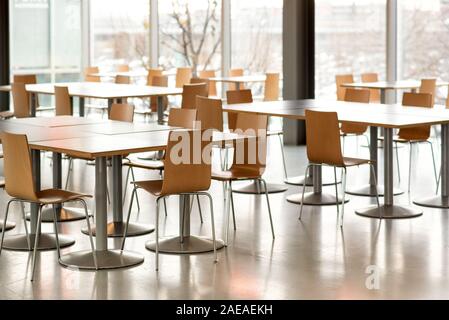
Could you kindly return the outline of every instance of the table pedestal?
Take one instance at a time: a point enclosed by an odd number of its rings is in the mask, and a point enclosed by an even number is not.
[[[255,181],[242,187],[237,187],[232,191],[235,193],[248,194],[257,195],[261,195],[265,194],[265,189],[263,185],[258,181]],[[278,184],[268,184],[267,182],[267,187],[269,195],[270,194],[286,192],[288,189],[288,187],[284,185]]]
[[[127,251],[115,250],[108,250],[104,251],[96,251],[96,254],[98,270],[105,270],[125,268],[139,265],[143,262],[143,258],[140,254]],[[92,251],[88,250],[86,251],[81,251],[62,256],[59,262],[61,265],[70,269],[81,270],[96,270]]]
[[[0,232],[12,230],[14,227],[15,229],[16,224],[14,223],[9,223],[11,222],[6,223],[6,226],[4,222],[0,222]]]
[[[131,237],[140,236],[154,232],[155,227],[151,225],[146,225],[133,223],[129,223],[127,237]],[[119,238],[123,236],[126,224],[125,222],[110,222],[107,226],[107,236],[111,238]],[[93,225],[92,230],[93,236],[96,236],[96,227]],[[87,227],[82,229],[82,233],[88,235],[88,231]]]
[[[299,186],[303,186],[312,187],[313,185],[313,177],[314,176],[310,175],[306,177],[305,176],[291,177],[284,180],[285,183],[289,185]],[[334,179],[329,177],[325,177],[324,179],[323,177],[322,185],[325,186],[330,186],[335,185],[335,181]],[[337,183],[341,185],[341,180],[337,178]]]

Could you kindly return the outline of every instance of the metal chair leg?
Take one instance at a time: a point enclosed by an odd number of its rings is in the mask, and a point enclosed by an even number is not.
[[[87,203],[82,199],[78,200],[81,202],[84,208],[86,219],[88,230],[90,243],[93,256],[94,264],[96,270],[98,270],[98,264],[97,259],[95,245],[94,247],[93,235],[91,227],[89,214],[87,206]]]
[[[234,231],[236,231],[237,230],[236,225],[235,207],[234,204],[233,191],[232,193],[231,191],[230,195],[231,207],[233,222]]]
[[[39,205],[38,214],[37,224],[35,238],[33,252],[33,262],[32,268],[31,281],[34,281],[35,268],[36,264],[37,256],[37,250],[39,243],[39,237],[41,229],[42,205]]]
[[[164,205],[165,217],[167,217],[168,216],[167,209],[166,197],[164,197],[163,202],[164,200]]]
[[[215,222],[214,219],[214,211],[213,200],[209,193],[205,193],[205,195],[209,198],[211,214],[212,235],[214,254],[214,262],[216,263],[218,262],[218,258],[216,244]]]
[[[67,191],[69,182],[70,181],[71,173],[72,170],[71,169],[73,165],[73,158],[70,158],[69,161],[67,175],[65,184],[65,188]]]
[[[437,171],[436,167],[435,156],[432,142],[430,141],[428,141],[431,151],[433,163],[434,173],[437,186],[439,183],[439,179],[437,175]]]
[[[231,200],[232,188],[232,181],[230,181],[228,182],[227,193],[228,193],[226,198],[225,207],[225,226],[224,224],[225,232],[225,242],[226,246],[228,245],[229,241],[229,221]]]
[[[57,220],[57,215],[56,206],[54,205],[52,205],[53,215],[54,233],[55,231],[56,244],[58,256],[58,259],[62,258],[61,257],[60,246],[58,230],[57,224],[58,218]]]
[[[278,134],[279,141],[281,149],[281,153],[283,164],[284,174],[284,178],[287,179],[288,177],[286,161],[285,155],[284,144],[282,136],[282,134]]]
[[[342,203],[341,218],[341,222],[340,227],[343,228],[344,215],[345,207],[346,186],[347,174],[347,169],[345,168],[343,168],[342,173]],[[338,204],[338,199],[337,202]]]
[[[129,181],[130,173],[132,167],[130,166],[129,165],[127,172],[124,185],[125,186],[123,194],[123,199],[122,201],[124,205],[125,201],[127,193],[128,185]]]
[[[9,210],[11,203],[15,201],[14,200],[10,200],[7,205],[6,210],[4,222],[5,227],[6,226],[8,218]],[[3,248],[4,236],[6,232],[6,228],[2,228],[2,232],[0,246],[0,256]]]
[[[122,238],[121,249],[123,252],[124,248],[127,235],[130,218],[131,214],[134,197],[136,193],[136,188],[134,188],[132,193],[129,207],[125,227],[124,233]]]
[[[200,200],[198,195],[196,195],[197,203],[199,211],[199,213],[201,224],[203,224],[204,223],[203,218],[201,205]]]
[[[399,160],[398,144],[399,143],[395,142],[396,161],[397,165],[398,178],[399,184],[401,181],[400,167]]]
[[[31,246],[29,234],[27,222],[25,210],[24,203],[22,202],[20,202],[22,217],[24,225],[26,236],[28,250],[31,250]]]
[[[304,205],[305,193],[306,187],[304,184],[302,194],[302,199],[300,209],[300,213],[299,220],[303,219],[302,218],[303,209]],[[303,176],[307,177],[308,175],[308,173],[311,167],[311,165],[308,165],[305,170],[305,175]]]
[[[373,164],[371,162],[370,166],[374,180],[376,188],[375,187],[376,195],[376,200],[379,210],[380,208],[380,197],[379,197],[377,180],[375,172],[375,168]],[[380,210],[379,213],[379,217],[381,218],[382,216]]]
[[[413,145],[414,144],[410,143],[410,147],[409,162],[409,172],[408,187],[408,191],[410,194],[411,188],[411,182],[412,166],[412,157]]]
[[[159,271],[159,210],[160,206],[159,201],[160,203],[161,198],[158,198],[156,202],[156,222],[155,229],[156,245],[155,252],[156,258],[155,267],[156,271]]]
[[[334,172],[335,190],[336,203],[337,211],[337,221],[339,220],[340,216],[340,210],[338,200],[338,193],[337,176],[337,169],[338,168],[334,167]]]
[[[140,203],[137,192],[136,193],[136,202],[138,209],[139,213],[140,211]],[[134,183],[136,181],[134,171],[134,170],[131,166],[131,175]]]
[[[271,210],[271,206],[270,205],[268,192],[266,182],[264,179],[259,179],[259,181],[263,183],[265,191],[265,193],[268,209],[270,222],[272,234],[272,238],[275,239],[275,235],[273,223]]]

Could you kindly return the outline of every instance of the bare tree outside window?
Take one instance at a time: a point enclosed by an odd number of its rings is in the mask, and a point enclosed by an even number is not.
[[[221,47],[221,32],[220,28],[221,6],[221,1],[217,0],[199,0],[195,1],[179,0],[172,0],[170,1],[159,1],[160,31],[161,54],[160,61],[160,65],[165,68],[170,68],[184,66],[191,66],[195,74],[198,70],[215,69],[220,65]]]

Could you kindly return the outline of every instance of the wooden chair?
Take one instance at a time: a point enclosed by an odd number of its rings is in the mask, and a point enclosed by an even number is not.
[[[202,78],[193,77],[190,81],[190,84],[206,84],[206,86],[207,98],[209,95],[209,87],[210,81],[208,79]]]
[[[196,112],[197,110],[196,119],[197,123],[201,124],[201,128],[194,128],[200,130],[209,130],[209,129],[218,131],[223,133],[223,116],[222,99],[213,99],[205,97],[197,96],[196,100]]]
[[[280,74],[278,73],[267,73],[266,76],[264,94],[264,101],[278,101],[280,96],[280,90],[279,86],[280,78]]]
[[[236,104],[249,103],[253,103],[252,93],[251,90],[247,89],[242,89],[244,90],[232,90],[226,92],[227,102],[229,105]],[[238,118],[237,114],[233,113],[228,113],[228,128],[232,131],[236,129],[237,119]]]
[[[430,146],[433,162],[434,172],[436,184],[438,185],[438,179],[434,151],[432,141],[430,140],[431,126],[420,126],[418,127],[404,128],[400,129],[397,136],[392,140],[395,144],[397,162],[398,174],[400,178],[400,169],[397,144],[400,143],[404,143],[409,144],[410,148],[409,161],[409,175],[408,190],[410,193],[411,187],[411,175],[413,146],[417,144],[424,143],[428,144]],[[402,104],[404,106],[412,107],[433,108],[433,95],[429,93],[404,93]]]
[[[54,232],[55,230],[58,257],[61,258],[58,234],[56,205],[61,205],[68,202],[80,202],[84,207],[89,233],[91,248],[93,254],[95,267],[98,268],[89,217],[85,198],[89,198],[92,196],[58,189],[51,189],[39,191],[35,191],[35,184],[32,172],[32,168],[28,141],[26,135],[19,135],[3,132],[1,137],[4,153],[4,169],[6,185],[5,189],[8,195],[13,198],[7,203],[5,218],[5,223],[7,222],[10,205],[14,202],[35,204],[39,206],[37,221],[37,230],[34,241],[33,258],[33,263],[31,281],[34,281],[34,273],[36,262],[36,256],[41,228],[42,209],[46,206],[53,205],[54,221]],[[0,246],[0,254],[3,247],[4,235],[3,231]],[[26,227],[27,237],[28,241],[31,240]]]
[[[203,70],[198,72],[198,77],[204,79],[208,79],[209,81],[209,97],[215,97],[218,95],[217,92],[217,88],[216,83],[215,81],[211,81],[210,78],[212,78],[216,77],[216,73],[215,70]]]
[[[10,223],[5,224],[3,220],[0,220],[0,231],[9,231],[15,228],[16,224],[12,222]],[[0,177],[0,189],[5,189],[5,179],[2,175],[2,177]],[[24,222],[26,223],[26,218],[23,206],[21,206],[22,208],[22,217]],[[0,159],[3,159],[3,150],[0,150]]]
[[[14,111],[14,117],[19,118],[25,118],[30,117],[31,112],[29,103],[30,101],[28,93],[26,90],[26,84],[22,83],[13,83],[11,87],[12,96]]]
[[[208,95],[207,84],[203,83],[198,83],[200,84],[187,84],[183,86],[183,89],[181,107],[183,109],[196,109],[196,97],[198,96],[207,97]]]
[[[340,85],[350,83],[354,83],[354,79],[353,75],[349,74],[345,74],[347,75],[337,75],[336,78],[337,98],[338,101],[344,101],[346,90],[346,88],[345,88]]]
[[[157,112],[158,101],[158,97],[150,97],[149,107],[148,105],[147,107],[140,109],[136,109],[134,113],[145,116],[144,117],[144,121],[147,122],[147,117],[152,114]],[[150,78],[150,75],[148,81],[147,85],[151,86],[162,87],[168,87],[168,78],[169,77],[160,75],[161,76],[153,75]],[[165,111],[168,107],[168,99],[165,95],[163,98],[163,103],[164,109]],[[152,69],[155,70],[160,71],[160,74],[162,74],[162,71],[157,69]]]
[[[188,67],[184,67],[186,68],[177,68],[176,77],[176,88],[181,88],[185,85],[190,83],[190,79],[192,78],[192,68]]]
[[[121,65],[117,65],[116,70],[118,72],[129,72],[130,70],[130,68],[128,64],[119,64]]]
[[[154,86],[153,78],[156,77],[162,77],[163,75],[163,70],[161,69],[150,69],[148,70],[147,81],[147,85],[150,86]]]
[[[245,139],[236,142],[232,166],[228,169],[219,171],[212,171],[212,179],[227,184],[225,199],[230,202],[234,220],[235,222],[235,211],[233,198],[232,183],[236,181],[243,181],[252,180],[261,183],[265,191],[265,195],[267,203],[273,240],[275,236],[274,230],[268,193],[266,183],[262,176],[264,174],[266,165],[267,132],[268,120],[267,116],[239,113],[237,118],[236,129],[243,134],[251,135],[252,137]],[[227,216],[225,227],[226,233],[226,238],[225,243],[228,244],[228,240],[229,218],[230,210],[226,209],[225,213]],[[234,223],[234,230],[236,228]]]
[[[365,73],[361,75],[361,79],[363,83],[370,83],[377,82],[379,81],[378,74],[376,73]],[[381,93],[379,89],[370,89],[370,102],[373,103],[381,103]]]
[[[344,157],[342,153],[340,138],[340,131],[337,114],[336,112],[326,112],[306,110],[306,124],[307,146],[307,153],[309,164],[305,171],[305,176],[308,176],[309,170],[315,166],[329,166],[334,168],[335,188],[336,199],[338,199],[337,174],[337,168],[342,168],[342,197],[341,220],[340,217],[340,208],[338,203],[336,204],[337,208],[337,220],[340,220],[340,227],[343,227],[344,211],[346,188],[346,184],[347,168],[366,164],[370,166],[373,173],[375,169],[371,160]],[[301,220],[303,211],[304,203],[305,188],[303,188],[302,196],[302,200],[299,219]],[[377,181],[376,184],[376,195],[377,203],[380,209],[379,197],[377,193]],[[381,217],[381,212],[379,209],[379,217]]]
[[[101,77],[97,76],[93,76],[92,74],[98,74],[99,72],[99,68],[95,66],[91,66],[84,69],[84,81],[87,82],[101,82]]]
[[[232,77],[239,77],[244,75],[244,69],[240,68],[235,68],[237,69],[233,69],[229,70],[229,76]],[[229,83],[228,86],[228,91],[233,91],[237,90],[237,87],[235,83]],[[240,84],[240,90],[241,90],[245,89],[243,85],[244,84]]]
[[[186,131],[180,132],[172,131],[169,135],[166,151],[167,156],[164,161],[165,167],[163,180],[145,181],[139,181],[134,183],[134,188],[129,209],[125,230],[122,242],[122,251],[124,248],[132,205],[133,199],[138,189],[142,189],[157,197],[156,204],[156,248],[155,252],[156,256],[156,272],[159,268],[159,215],[160,201],[165,199],[169,196],[179,195],[182,196],[205,196],[209,198],[211,213],[212,236],[214,251],[214,262],[218,261],[216,249],[216,243],[213,204],[213,199],[207,191],[210,187],[211,183],[210,141],[201,141],[201,150],[193,149],[197,144],[194,140],[195,135],[193,131]],[[171,152],[183,139],[188,139],[188,146],[190,146],[188,163],[179,163],[173,156],[178,153]],[[201,152],[200,163],[195,163],[195,153]],[[182,154],[186,150],[181,150]]]
[[[131,82],[131,78],[129,76],[121,75],[117,75],[115,79],[115,83],[118,84],[130,84]]]
[[[433,106],[435,102],[436,92],[436,87],[437,79],[423,79],[422,78],[421,83],[419,90],[419,93],[424,93],[431,94],[432,96],[432,104]]]
[[[55,95],[55,111],[56,116],[72,116],[73,114],[72,100],[69,94],[69,92],[68,87],[64,86],[56,86],[54,87]]]
[[[26,75],[14,75],[13,78],[13,83],[22,83],[26,85],[30,84],[37,84],[37,76],[34,74],[30,74]],[[36,112],[41,112],[54,110],[54,107],[44,106],[40,106],[39,101],[39,97],[37,94],[35,97]],[[30,94],[27,93],[29,98]]]
[[[368,128],[368,126],[356,124],[343,123],[340,128],[342,139],[343,137],[343,150],[345,150],[345,138],[348,136],[363,136],[366,138],[368,146],[370,143],[368,138],[365,134]],[[345,96],[344,101],[348,102],[369,103],[370,101],[370,90],[366,89],[357,89],[347,88],[345,92]]]

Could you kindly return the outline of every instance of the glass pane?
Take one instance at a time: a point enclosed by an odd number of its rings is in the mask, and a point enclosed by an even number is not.
[[[11,41],[12,57],[12,70],[32,68],[44,68],[50,66],[50,0],[11,0],[11,7],[12,17],[11,21],[12,35]]]
[[[190,66],[195,70],[216,69],[220,69],[221,57],[221,0],[197,0],[193,1],[181,0],[177,0],[169,1],[163,0],[158,2],[159,10],[160,46],[160,56],[159,63],[163,68],[168,69],[175,67]]]
[[[91,12],[93,39],[93,65],[98,65],[112,68],[112,66],[119,64],[128,64],[135,66],[148,65],[149,59],[149,30],[150,26],[149,21],[149,16],[150,12],[148,0],[134,0],[130,1],[114,0],[94,0],[90,2],[91,4]]]
[[[354,74],[355,80],[359,82],[361,73],[378,73],[380,80],[385,80],[386,72],[386,0],[316,0],[316,65],[315,69],[316,75],[316,97],[322,97],[336,99],[335,75],[340,74]]]
[[[262,73],[269,71],[276,72],[282,72],[283,50],[282,28],[283,28],[283,0],[232,0],[231,5],[232,47],[232,68],[244,68],[249,74]]]
[[[429,0],[425,1],[419,0],[401,0],[399,3],[400,31],[399,41],[401,50],[399,60],[402,64],[399,69],[399,78],[420,80],[422,78],[432,77],[444,80],[449,80],[449,70],[447,67],[449,63],[449,57],[447,53],[449,48],[449,2],[444,0]],[[444,104],[447,94],[447,88],[439,88],[435,103]]]
[[[54,31],[55,65],[58,68],[80,68],[81,62],[81,0],[58,0],[54,2],[54,14],[53,12],[55,26]]]

